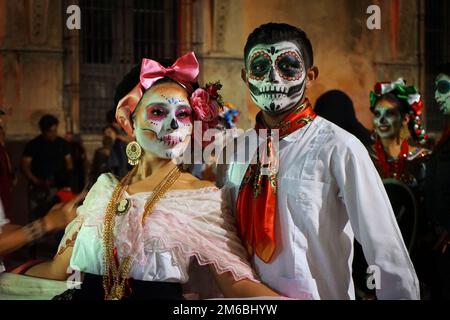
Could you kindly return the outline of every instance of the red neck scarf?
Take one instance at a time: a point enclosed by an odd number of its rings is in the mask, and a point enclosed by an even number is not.
[[[405,166],[407,157],[409,150],[409,145],[406,139],[402,142],[400,152],[397,159],[391,165],[388,160],[382,144],[381,139],[377,139],[375,146],[375,150],[377,158],[379,165],[383,171],[382,176],[384,178],[392,178],[401,179]]]
[[[241,237],[244,244],[250,255],[256,254],[260,259],[266,263],[270,261],[276,249],[275,234],[276,197],[277,187],[277,180],[276,173],[261,175],[261,167],[267,169],[267,165],[262,165],[258,155],[256,164],[250,164],[246,172],[241,185],[237,201],[237,222]],[[316,116],[307,98],[304,103],[298,107],[281,121],[279,125],[271,130],[278,129],[280,139],[301,128],[313,121]],[[266,143],[269,159],[273,159],[271,135],[270,130],[265,123],[261,112],[257,114],[255,130],[268,129],[268,138]],[[273,172],[270,169],[269,163],[269,172]]]

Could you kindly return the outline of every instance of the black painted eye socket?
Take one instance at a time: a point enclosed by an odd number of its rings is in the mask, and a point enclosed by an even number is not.
[[[302,71],[302,67],[301,63],[295,56],[291,55],[286,55],[277,60],[277,67],[280,72],[287,77],[298,77],[301,75]]]
[[[399,111],[395,109],[390,109],[385,112],[386,117],[395,117],[399,115]]]
[[[450,82],[446,80],[441,80],[437,82],[437,91],[441,94],[448,94],[446,93],[450,92]]]
[[[381,116],[381,112],[377,110],[374,111],[374,115],[377,119],[378,118]]]
[[[272,62],[270,59],[263,55],[255,57],[251,62],[250,65],[250,69],[251,75],[255,76],[256,77],[261,77],[268,73],[271,68]]]

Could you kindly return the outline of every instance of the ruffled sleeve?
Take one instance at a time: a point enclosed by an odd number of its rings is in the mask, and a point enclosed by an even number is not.
[[[101,217],[104,213],[102,209],[98,207],[102,202],[97,200],[104,197],[106,193],[114,188],[115,184],[117,184],[117,180],[112,174],[109,173],[100,175],[99,177],[88,193],[82,205],[77,210],[77,217],[72,222],[68,224],[65,230],[65,233],[58,247],[57,255],[61,254],[69,247],[73,247],[77,237],[78,233],[85,222],[92,220],[92,214],[95,213]]]
[[[186,199],[177,198],[175,193],[171,202],[174,208],[166,208],[178,214],[156,214],[153,221],[149,221],[153,227],[166,232],[159,233],[160,240],[165,248],[176,251],[178,256],[185,258],[195,257],[200,265],[212,265],[218,274],[230,272],[236,281],[247,279],[255,282],[259,282],[255,273],[249,262],[249,257],[238,236],[234,218],[231,214],[226,201],[222,201],[222,191],[216,188],[207,188],[192,194]],[[185,206],[181,211],[180,205]]]

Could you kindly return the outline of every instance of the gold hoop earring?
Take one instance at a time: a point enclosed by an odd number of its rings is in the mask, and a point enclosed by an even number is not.
[[[133,141],[129,143],[128,144],[126,148],[126,154],[128,159],[128,163],[133,166],[136,166],[139,162],[140,159],[142,155],[142,149],[141,147],[137,142]]]

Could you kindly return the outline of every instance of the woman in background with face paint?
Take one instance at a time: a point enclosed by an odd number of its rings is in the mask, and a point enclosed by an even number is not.
[[[430,150],[419,146],[425,143],[428,137],[421,125],[421,115],[423,107],[423,102],[420,95],[414,86],[407,86],[402,78],[397,81],[378,83],[370,94],[371,111],[375,115],[373,120],[375,143],[369,150],[372,159],[382,179],[389,179],[384,181],[386,189],[390,192],[391,200],[396,209],[397,218],[404,240],[408,247],[419,277],[423,298],[427,299],[429,295],[427,268],[424,264],[426,260],[427,248],[426,240],[429,233],[429,220],[425,213],[424,204],[424,197],[425,163],[430,155]],[[388,180],[393,179],[402,182],[399,184]],[[409,196],[402,195],[408,191]]]
[[[371,110],[374,115],[373,121],[376,139],[375,144],[371,153],[372,158],[382,178],[394,178],[414,187],[424,178],[423,163],[430,151],[417,145],[426,142],[428,137],[421,125],[421,120],[420,116],[423,108],[423,102],[420,95],[414,86],[407,87],[402,78],[392,83],[376,83],[375,90],[371,92]],[[411,145],[408,140],[412,138],[416,145]]]
[[[183,172],[174,160],[179,159],[190,145],[194,121],[201,121],[204,127],[216,122],[217,112],[217,92],[212,88],[195,90],[199,68],[195,55],[191,52],[181,57],[171,67],[165,68],[155,61],[144,58],[141,66],[140,83],[118,103],[116,118],[128,134],[137,138],[127,146],[127,155],[134,168],[120,182],[111,174],[101,175],[78,211],[78,216],[68,228],[53,262],[37,266],[27,271],[28,275],[62,280],[67,278],[67,267],[83,272],[84,278],[81,290],[70,290],[59,298],[86,299],[182,299],[181,285],[189,280],[188,270],[191,258],[195,257],[200,265],[209,265],[219,287],[226,297],[262,296],[273,296],[278,295],[260,283],[255,277],[245,252],[235,231],[234,220],[222,202],[222,192],[209,182],[200,181],[187,172]]]
[[[427,164],[426,193],[426,204],[427,212],[433,223],[432,254],[429,260],[432,264],[432,269],[430,272],[432,275],[432,299],[439,299],[450,300],[450,193],[450,63],[439,67],[440,72],[435,79],[435,100],[443,116],[444,126],[441,137],[434,149],[431,157]]]

